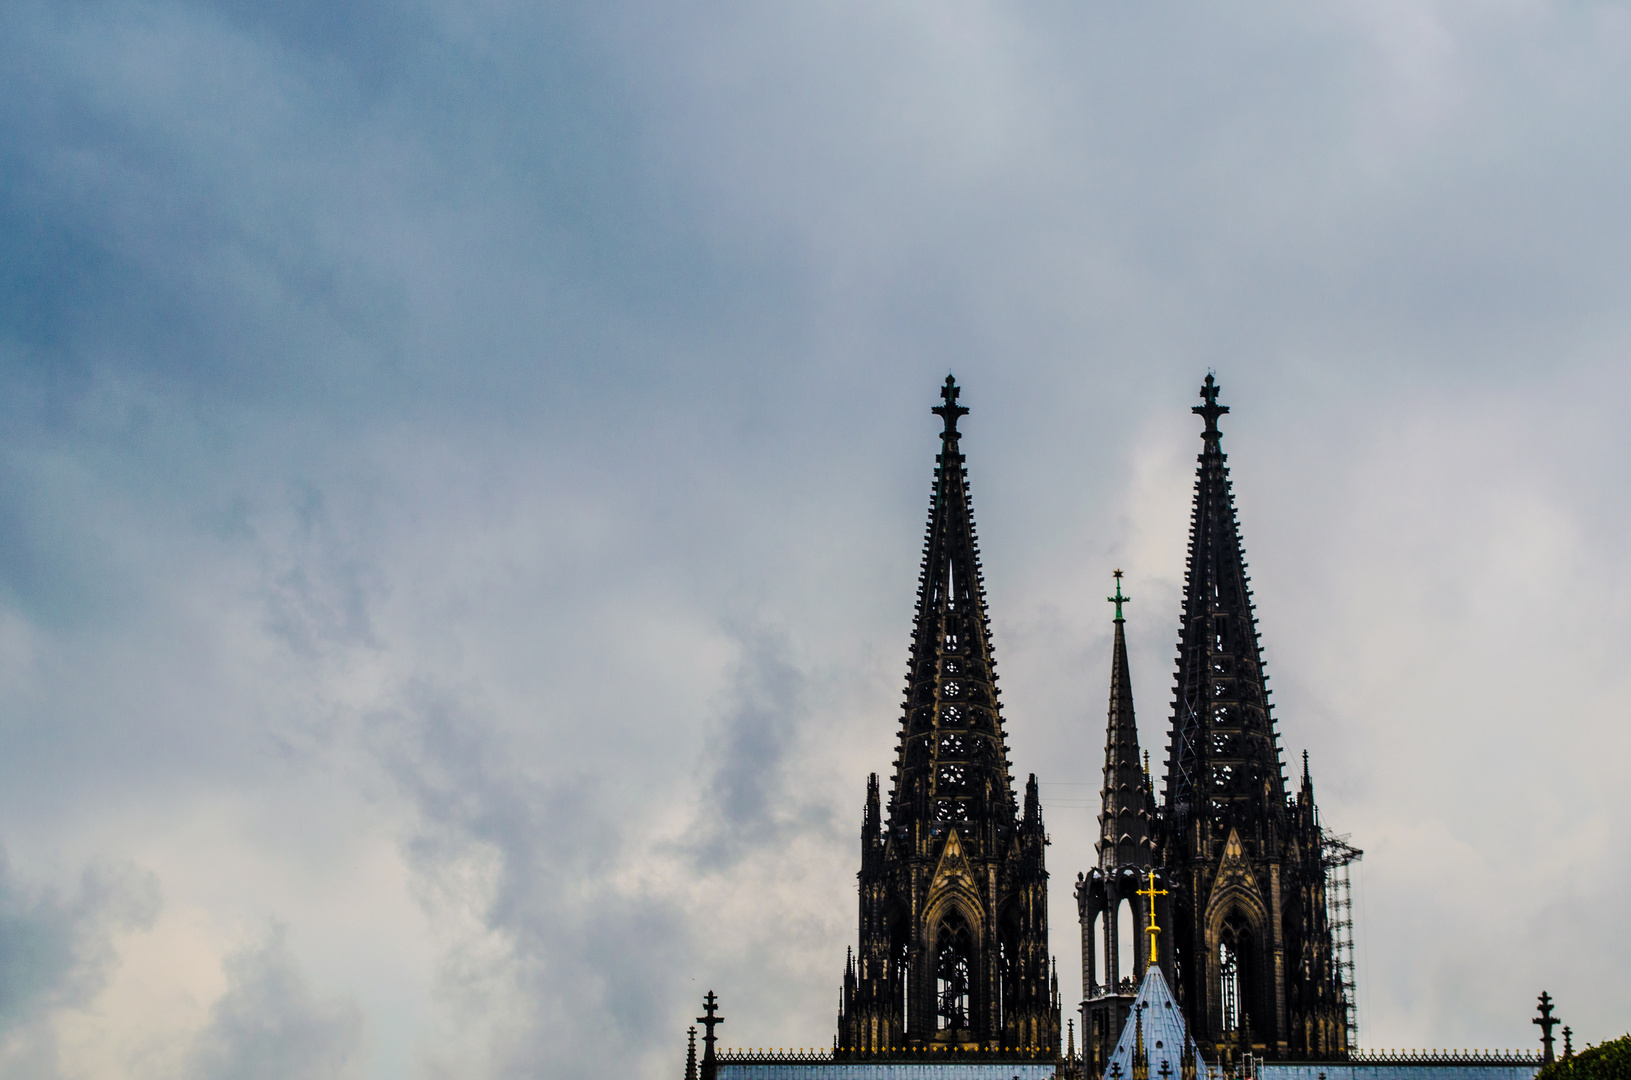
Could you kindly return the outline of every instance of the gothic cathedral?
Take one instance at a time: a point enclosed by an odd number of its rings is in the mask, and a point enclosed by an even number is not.
[[[1083,973],[1083,1072],[1096,1079],[1127,1022],[1149,961],[1142,947],[1121,955],[1127,922],[1134,942],[1155,939],[1157,962],[1194,1039],[1206,1055],[1226,1064],[1242,1057],[1318,1060],[1346,1057],[1348,1002],[1336,967],[1326,902],[1326,854],[1305,755],[1301,784],[1291,795],[1276,731],[1218,420],[1227,411],[1209,374],[1194,412],[1204,418],[1179,637],[1176,685],[1161,797],[1157,796],[1135,721],[1118,570],[1097,866],[1076,881]],[[938,1050],[978,1050],[1051,1061],[1059,1054],[1061,1014],[1056,975],[1050,970],[1042,813],[1034,774],[1019,806],[1011,776],[958,419],[968,413],[950,376],[935,411],[943,421],[922,562],[899,741],[886,805],[875,773],[868,782],[859,877],[859,947],[846,963],[835,1053],[852,1060]]]

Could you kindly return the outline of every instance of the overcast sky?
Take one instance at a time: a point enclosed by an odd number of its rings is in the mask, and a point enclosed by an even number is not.
[[[703,991],[720,992],[731,1046],[830,1045],[854,907],[865,774],[890,766],[938,424],[928,411],[948,370],[964,384],[964,432],[1015,768],[1044,782],[1054,936],[1067,1004],[1080,995],[1072,881],[1089,865],[1108,689],[1110,571],[1125,569],[1133,675],[1144,745],[1165,742],[1202,378],[1214,369],[1282,739],[1292,762],[1309,750],[1324,821],[1366,852],[1357,872],[1360,1042],[1365,1046],[1531,1047],[1534,995],[1549,989],[1579,1044],[1622,1034],[1631,1016],[1631,728],[1631,497],[1626,480],[1631,281],[1631,11],[1623,4],[1501,0],[1262,2],[523,3],[516,0],[11,0],[0,7],[0,1077],[121,1080],[676,1076]]]

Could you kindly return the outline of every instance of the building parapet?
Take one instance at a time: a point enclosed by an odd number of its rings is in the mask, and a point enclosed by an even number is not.
[[[1540,1056],[1532,1053],[1508,1050],[1372,1050],[1351,1052],[1347,1059],[1310,1062],[1265,1061],[1250,1059],[1242,1073],[1242,1080],[1532,1080],[1541,1067]]]
[[[1039,1047],[1033,1052],[985,1048],[973,1045],[941,1047],[932,1045],[923,1047],[905,1047],[866,1052],[825,1048],[781,1048],[767,1049],[739,1048],[718,1050],[716,1061],[722,1068],[727,1065],[870,1063],[911,1065],[934,1064],[982,1064],[1044,1067],[1050,1075],[1059,1060],[1057,1049]]]
[[[718,1080],[1055,1080],[1056,1063],[944,1060],[905,1062],[867,1062],[822,1060],[816,1057],[783,1057],[779,1059],[767,1057],[753,1061],[719,1061]]]

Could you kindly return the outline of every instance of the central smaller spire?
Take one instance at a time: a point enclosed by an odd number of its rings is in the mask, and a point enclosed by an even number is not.
[[[1125,633],[1123,605],[1131,600],[1121,591],[1122,570],[1115,570],[1115,595],[1106,598],[1115,605],[1111,673],[1102,800],[1100,840],[1097,845],[1101,868],[1149,865],[1153,859],[1150,844],[1150,791],[1148,774],[1142,767]]]

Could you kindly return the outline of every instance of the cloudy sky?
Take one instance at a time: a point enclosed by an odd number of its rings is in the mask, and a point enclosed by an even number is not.
[[[828,1045],[854,903],[864,776],[890,762],[933,459],[937,383],[957,373],[1015,769],[1045,783],[1054,937],[1067,1001],[1080,993],[1071,882],[1088,865],[1108,677],[1110,570],[1126,570],[1134,676],[1147,746],[1164,737],[1197,435],[1195,390],[1214,368],[1285,747],[1310,752],[1325,821],[1357,844],[1361,1043],[1371,1046],[1529,1047],[1534,995],[1548,988],[1580,1043],[1621,1034],[1631,1013],[1631,801],[1628,363],[1631,341],[1631,11],[1624,4],[1522,0],[1266,0],[1220,5],[914,0],[783,4],[450,0],[8,0],[0,11],[0,1073],[3,1079],[674,1077],[703,991],[722,994],[730,1045]]]

